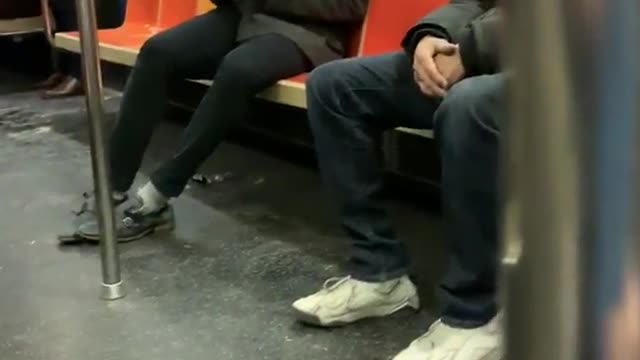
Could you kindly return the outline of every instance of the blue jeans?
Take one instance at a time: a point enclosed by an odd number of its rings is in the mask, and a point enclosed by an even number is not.
[[[397,238],[393,227],[382,205],[383,172],[378,149],[379,139],[384,131],[399,127],[433,129],[439,146],[442,163],[442,188],[447,234],[451,247],[449,267],[441,285],[444,302],[443,321],[455,327],[476,327],[487,323],[497,312],[496,298],[498,257],[497,162],[499,138],[499,119],[503,106],[503,92],[506,80],[503,74],[468,78],[453,86],[444,99],[429,98],[422,94],[415,83],[410,59],[403,52],[374,57],[342,60],[321,66],[312,73],[307,85],[308,112],[323,178],[340,200],[342,223],[352,241],[351,272],[355,278],[365,281],[382,281],[407,275],[410,259],[404,246]]]

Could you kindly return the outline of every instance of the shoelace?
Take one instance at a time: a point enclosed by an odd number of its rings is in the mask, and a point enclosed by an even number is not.
[[[351,280],[351,276],[348,276],[344,277],[334,277],[327,280],[325,282],[323,286],[323,290],[330,292],[336,289],[342,285],[350,280]]]

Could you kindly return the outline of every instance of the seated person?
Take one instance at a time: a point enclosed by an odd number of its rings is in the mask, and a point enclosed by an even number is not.
[[[81,82],[81,62],[79,56],[60,49],[57,53],[57,71],[38,86],[43,90],[42,98],[59,98],[84,94],[84,88]],[[77,17],[74,0],[51,0],[50,2],[53,18],[54,16],[57,32],[78,31],[77,21]]]
[[[206,92],[184,132],[174,155],[151,174],[149,182],[137,191],[134,205],[124,210],[125,216],[117,230],[120,241],[135,240],[156,230],[172,228],[174,219],[168,200],[181,195],[187,183],[201,165],[214,151],[228,132],[244,118],[250,102],[255,95],[280,80],[309,71],[316,66],[343,56],[346,48],[346,42],[355,26],[363,20],[367,7],[367,0],[327,0],[305,1],[270,0],[218,0],[216,9],[152,37],[143,45],[124,92],[118,121],[110,142],[110,167],[115,205],[122,204],[127,198],[126,194],[133,182],[154,129],[161,119],[170,84],[185,79],[213,79],[213,84]],[[90,240],[100,239],[91,195],[76,220],[77,235]],[[62,237],[61,241],[74,240]]]
[[[313,71],[307,83],[307,107],[322,174],[342,204],[342,223],[352,242],[350,275],[327,283],[319,292],[296,301],[293,306],[301,321],[327,327],[348,324],[364,318],[387,316],[401,309],[419,307],[418,292],[409,277],[409,255],[398,238],[382,205],[383,169],[378,160],[377,141],[384,131],[399,127],[433,129],[440,151],[442,166],[442,194],[447,234],[451,247],[448,271],[440,284],[445,304],[441,317],[428,331],[397,356],[396,360],[450,359],[463,360],[498,359],[500,355],[501,330],[496,299],[498,254],[497,160],[506,80],[498,65],[498,40],[496,36],[499,16],[492,1],[460,0],[447,5],[427,16],[408,32],[403,42],[405,51],[381,56],[341,60],[324,65]]]

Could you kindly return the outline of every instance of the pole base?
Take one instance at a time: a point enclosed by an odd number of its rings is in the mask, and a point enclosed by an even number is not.
[[[122,281],[114,284],[108,284],[102,283],[101,288],[101,299],[110,301],[120,299],[126,296],[126,293]]]

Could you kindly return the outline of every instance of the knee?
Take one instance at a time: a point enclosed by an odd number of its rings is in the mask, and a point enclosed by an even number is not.
[[[264,80],[264,76],[259,69],[254,66],[250,59],[237,59],[237,57],[227,57],[223,59],[217,71],[214,80],[214,85],[224,88],[224,91],[237,93],[240,92],[245,92],[251,97],[263,87],[268,85],[263,84]]]
[[[312,127],[318,122],[320,126],[327,126],[331,119],[335,119],[335,116],[321,116],[318,114],[342,114],[348,111],[353,111],[357,102],[354,98],[353,94],[354,82],[354,74],[356,63],[351,60],[340,60],[324,64],[318,67],[311,72],[305,84],[306,90],[307,106]]]
[[[498,109],[501,105],[502,88],[496,85],[490,76],[481,76],[463,80],[451,88],[436,112],[434,119],[434,130],[435,136],[443,149],[463,149],[467,147],[472,147],[478,137],[496,137],[499,133],[496,115],[503,109]]]
[[[167,48],[164,44],[162,33],[157,34],[146,40],[140,50],[138,57],[138,63],[143,62],[146,64],[150,62],[159,63],[167,60],[169,56]]]
[[[343,86],[344,77],[349,74],[344,69],[344,64],[340,61],[336,61],[334,62],[326,63],[314,69],[310,74],[305,84],[308,97],[313,101],[318,100],[325,101],[332,98],[335,98],[341,94],[337,93],[346,87]]]

